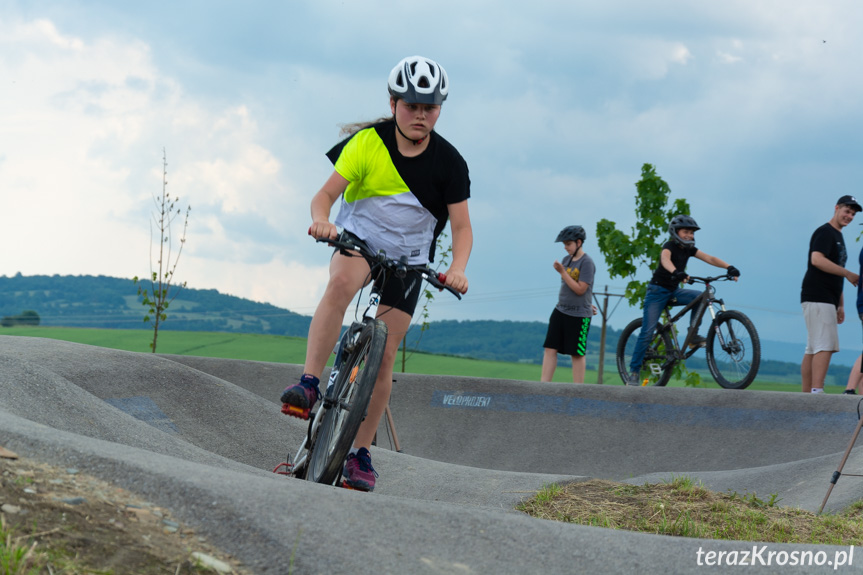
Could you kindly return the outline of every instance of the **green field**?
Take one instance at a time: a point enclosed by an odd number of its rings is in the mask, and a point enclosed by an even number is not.
[[[157,353],[300,364],[304,361],[306,338],[250,334],[237,334],[218,332],[161,331],[159,335]],[[538,381],[540,377],[540,366],[533,364],[500,362],[408,352],[404,371],[414,373]],[[0,328],[0,335],[48,338],[127,351],[147,353],[152,339],[152,331],[48,327],[16,327]],[[748,389],[767,391],[799,392],[799,384],[757,380]],[[558,366],[554,381],[563,383],[571,382],[571,372],[569,366]],[[605,384],[622,385],[620,379],[611,365],[607,365],[604,375]],[[717,384],[708,376],[703,378],[706,388],[720,389]],[[597,372],[589,369],[586,376],[587,383],[596,383]],[[827,393],[841,393],[844,388],[840,386],[828,386]],[[401,353],[395,367],[397,372],[402,371]],[[682,382],[672,381],[670,387],[683,386]],[[611,362],[612,358],[607,353],[606,360]]]

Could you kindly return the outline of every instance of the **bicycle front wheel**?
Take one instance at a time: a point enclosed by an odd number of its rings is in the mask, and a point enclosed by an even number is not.
[[[729,389],[744,389],[754,381],[759,368],[761,351],[760,340],[754,325],[748,317],[739,311],[724,311],[714,320],[707,338],[706,345],[707,364],[712,375],[721,387]]]
[[[639,381],[641,386],[665,386],[671,378],[675,362],[672,357],[674,349],[670,334],[666,331],[656,331],[646,349],[639,376]],[[624,382],[627,382],[633,352],[642,329],[642,319],[636,319],[629,323],[624,329],[618,342],[616,358],[619,373]]]
[[[352,348],[344,350],[341,363],[331,396],[332,404],[324,414],[313,445],[310,449],[306,479],[318,483],[333,484],[341,474],[343,464],[365,415],[379,371],[387,338],[387,326],[382,320],[366,321]]]

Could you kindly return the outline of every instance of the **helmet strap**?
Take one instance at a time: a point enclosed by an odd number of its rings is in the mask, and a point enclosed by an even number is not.
[[[411,138],[405,135],[403,131],[399,127],[397,120],[394,119],[395,124],[399,133],[403,137],[409,141],[415,146],[422,144],[426,140],[428,136],[422,138],[417,140]]]

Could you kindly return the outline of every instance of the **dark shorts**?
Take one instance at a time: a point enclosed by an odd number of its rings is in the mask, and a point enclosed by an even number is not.
[[[418,303],[423,281],[419,273],[415,272],[408,272],[404,278],[398,278],[391,275],[389,280],[382,291],[380,304],[398,309],[412,316]],[[362,241],[360,238],[348,231],[344,231],[341,236],[349,236],[355,240]],[[339,251],[336,248],[333,255]]]
[[[587,317],[577,317],[566,315],[555,308],[550,316],[547,334],[544,344],[544,348],[555,349],[559,353],[572,356],[582,356],[586,355],[587,341],[591,318]]]

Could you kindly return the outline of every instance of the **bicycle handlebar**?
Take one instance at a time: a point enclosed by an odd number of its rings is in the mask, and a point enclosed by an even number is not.
[[[439,290],[447,290],[460,300],[462,295],[459,291],[452,287],[446,285],[446,275],[435,271],[426,264],[407,264],[405,255],[401,260],[387,258],[385,252],[373,253],[365,244],[326,238],[315,238],[317,242],[325,243],[339,249],[340,253],[349,257],[356,257],[356,254],[349,252],[356,252],[368,262],[371,268],[376,264],[390,270],[398,277],[404,277],[407,272],[417,272],[426,281]]]
[[[737,279],[727,274],[719,276],[707,277],[692,276],[688,276],[688,280],[687,283],[700,283],[707,284],[711,283],[715,281],[729,281]]]

